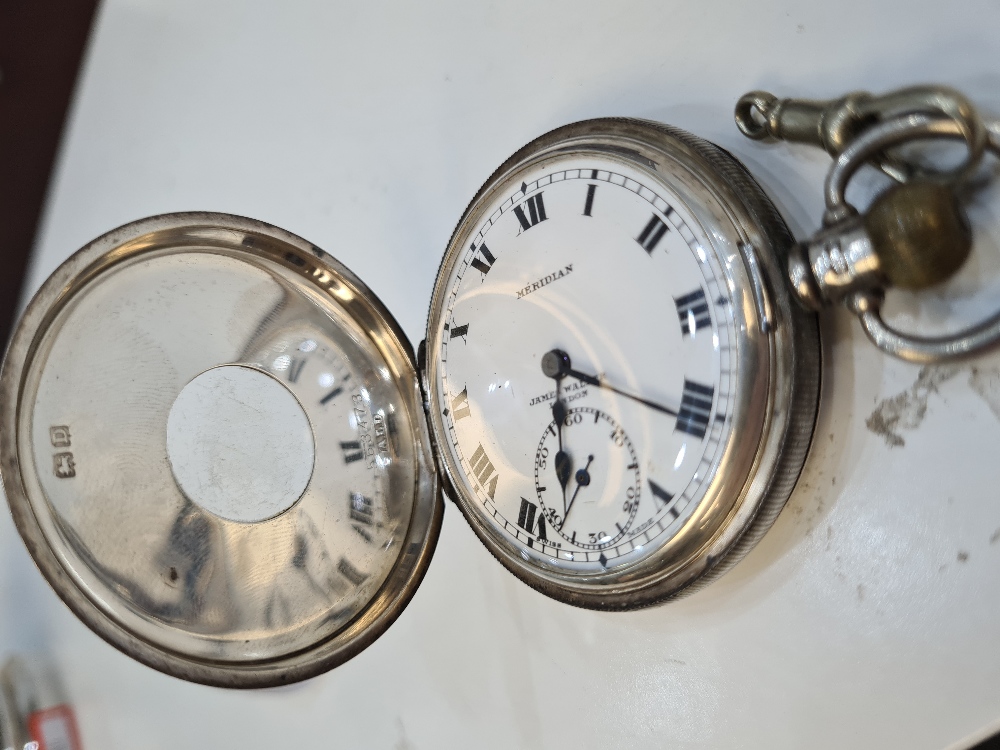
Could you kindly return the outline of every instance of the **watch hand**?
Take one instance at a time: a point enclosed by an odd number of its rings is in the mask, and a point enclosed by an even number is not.
[[[591,481],[590,475],[588,470],[590,465],[594,459],[594,455],[589,455],[587,465],[583,468],[579,469],[576,473],[577,486],[570,500],[564,519],[568,514],[581,488],[589,485]]]
[[[569,376],[588,384],[609,390],[653,409],[677,417],[677,411],[663,405],[618,388],[606,382],[602,378],[573,369],[569,355],[560,350],[552,350],[543,356],[542,364],[543,370],[548,376],[560,379],[565,376]]]
[[[553,366],[558,371],[558,365],[548,361],[552,352],[548,352],[542,359],[542,367],[544,374],[555,377],[556,383],[556,397],[552,407],[552,415],[557,427],[558,449],[555,459],[555,470],[562,489],[564,516],[568,511],[566,496],[566,490],[572,470],[572,459],[563,449],[562,431],[566,415],[566,407],[560,396],[560,388],[563,374],[549,375],[550,371],[553,371]]]
[[[562,433],[563,423],[566,417],[566,411],[565,404],[558,397],[558,380],[557,383],[557,398],[552,407],[553,417],[557,425],[557,432],[559,448],[555,457],[555,466],[556,474],[561,486],[564,506],[564,516],[567,511],[566,490],[572,470],[572,458],[563,450]]]

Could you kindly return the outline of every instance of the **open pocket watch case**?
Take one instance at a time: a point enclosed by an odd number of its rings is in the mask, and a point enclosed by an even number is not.
[[[819,395],[820,351],[816,316],[793,303],[782,269],[792,240],[779,215],[744,168],[729,153],[682,131],[642,120],[604,119],[573,124],[544,135],[515,154],[485,183],[462,217],[444,254],[418,359],[393,317],[361,281],[324,251],[276,227],[226,214],[186,213],[149,218],[113,230],[76,253],[54,273],[31,302],[9,347],[0,378],[0,447],[4,485],[18,529],[42,573],[76,615],[112,645],[156,669],[196,682],[232,687],[258,687],[297,681],[335,667],[373,642],[407,605],[430,561],[441,524],[443,484],[489,551],[520,579],[554,599],[593,609],[630,609],[665,601],[711,580],[741,558],[771,525],[795,484],[811,440]]]

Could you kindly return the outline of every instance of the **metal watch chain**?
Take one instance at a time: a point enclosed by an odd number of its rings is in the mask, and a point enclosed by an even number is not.
[[[799,302],[814,311],[841,301],[858,316],[869,339],[884,352],[915,363],[935,363],[976,354],[1000,342],[1000,313],[958,333],[942,337],[919,337],[898,332],[884,321],[880,312],[886,287],[920,290],[946,280],[959,269],[970,253],[973,234],[957,192],[977,171],[987,150],[1000,157],[1000,120],[984,118],[964,95],[947,87],[916,86],[879,96],[859,91],[831,101],[780,99],[764,91],[747,92],[736,104],[735,119],[740,131],[751,139],[809,143],[825,149],[835,159],[825,179],[823,227],[813,237],[792,247],[786,272]],[[904,159],[897,148],[911,141],[964,140],[967,152],[963,161],[953,169],[935,170]],[[867,211],[861,214],[845,197],[847,184],[865,163],[876,166],[897,183],[876,198]]]

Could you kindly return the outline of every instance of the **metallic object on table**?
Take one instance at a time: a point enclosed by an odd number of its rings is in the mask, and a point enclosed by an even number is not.
[[[736,124],[747,137],[757,140],[776,139],[820,145],[836,159],[826,177],[824,227],[808,240],[792,248],[787,274],[800,302],[814,311],[842,300],[858,316],[867,335],[881,350],[910,362],[933,363],[975,354],[1000,342],[1000,314],[953,335],[931,338],[904,334],[887,325],[879,313],[886,287],[920,290],[946,280],[960,268],[972,249],[972,231],[955,190],[977,170],[987,149],[1000,157],[1000,120],[986,121],[963,95],[949,88],[923,86],[904,89],[879,97],[857,91],[835,101],[781,100],[766,92],[754,91],[741,97],[735,111]],[[911,141],[963,139],[968,149],[964,161],[950,170],[934,170],[908,162],[892,150]],[[864,163],[877,166],[898,183],[876,199],[864,215],[846,201],[845,192],[850,179]]]
[[[111,231],[68,259],[34,296],[11,343],[0,376],[0,464],[14,521],[41,571],[67,605],[101,637],[143,663],[184,679],[228,687],[262,687],[304,680],[356,655],[386,630],[410,600],[429,562],[444,512],[420,401],[415,359],[397,323],[362,282],[326,253],[300,238],[262,223],[222,214],[191,213],[152,217]],[[200,425],[201,415],[179,397],[217,372],[232,378],[216,391],[264,418],[256,423],[229,419],[200,452],[198,434],[174,446],[171,420]],[[246,466],[232,454],[258,455],[264,435],[278,424],[277,399],[254,398],[254,383],[272,387],[298,410],[314,451],[274,451]],[[263,491],[270,473],[283,478],[277,489],[300,482],[277,508]],[[213,485],[228,490],[249,515],[232,514],[207,492]],[[180,486],[184,477],[201,477],[207,463],[212,482]],[[234,414],[208,402],[208,416]],[[303,458],[309,462],[304,481],[296,468]],[[259,479],[247,487],[242,471]],[[276,429],[279,442],[295,436]]]
[[[954,122],[970,145],[969,154],[965,162],[946,174],[955,177],[975,169],[989,141],[997,144],[1000,131],[990,129],[967,98],[955,89],[938,86],[914,86],[877,96],[862,91],[850,93],[838,99],[828,100],[780,99],[765,91],[751,91],[738,100],[735,114],[737,125],[746,136],[755,140],[780,140],[820,146],[836,159],[862,134],[874,126],[916,113],[926,114]],[[915,176],[915,165],[881,153],[875,160],[876,165],[897,181],[905,181]]]
[[[51,664],[41,657],[16,656],[7,661],[0,673],[0,749],[9,750],[83,750],[74,712],[59,678]]]
[[[18,738],[15,734],[15,716],[8,692],[3,686],[2,680],[0,680],[0,749],[5,750],[9,748],[19,747],[22,743],[18,743]]]

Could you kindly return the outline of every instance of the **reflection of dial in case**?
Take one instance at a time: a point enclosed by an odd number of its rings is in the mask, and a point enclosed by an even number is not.
[[[373,642],[398,615],[417,586],[433,550],[442,511],[418,390],[415,359],[395,321],[360,281],[315,246],[280,230],[246,219],[214,214],[179,214],[146,219],[111,232],[80,251],[44,285],[20,327],[0,376],[0,434],[22,436],[0,446],[4,485],[17,522],[40,567],[68,604],[98,633],[135,658],[178,677],[226,687],[263,687],[305,679],[345,661]],[[72,544],[48,532],[54,522],[65,527]],[[53,469],[53,450],[73,454],[58,464],[61,474]]]
[[[628,530],[637,513],[641,489],[639,463],[631,441],[621,427],[606,413],[590,407],[578,407],[567,411],[562,428],[562,448],[567,466],[562,470],[566,481],[563,487],[555,458],[560,450],[559,426],[554,421],[546,429],[537,449],[535,464],[535,487],[546,523],[573,546],[583,549],[600,549],[618,542]]]
[[[372,552],[393,545],[394,524],[386,507],[387,471],[391,462],[386,428],[387,406],[385,400],[364,385],[371,385],[364,374],[351,370],[349,353],[316,325],[300,325],[254,342],[248,349],[248,356],[285,385],[309,414],[311,427],[323,456],[323,468],[336,469],[338,486],[334,488],[327,483],[318,484],[317,488],[334,496],[345,523],[336,526],[347,534],[336,539],[338,575],[326,582],[336,590],[344,589],[344,578],[350,584],[342,595],[346,598],[364,598],[368,589],[362,584],[381,583],[391,558],[382,558]],[[297,552],[295,568],[309,573],[309,558]]]

